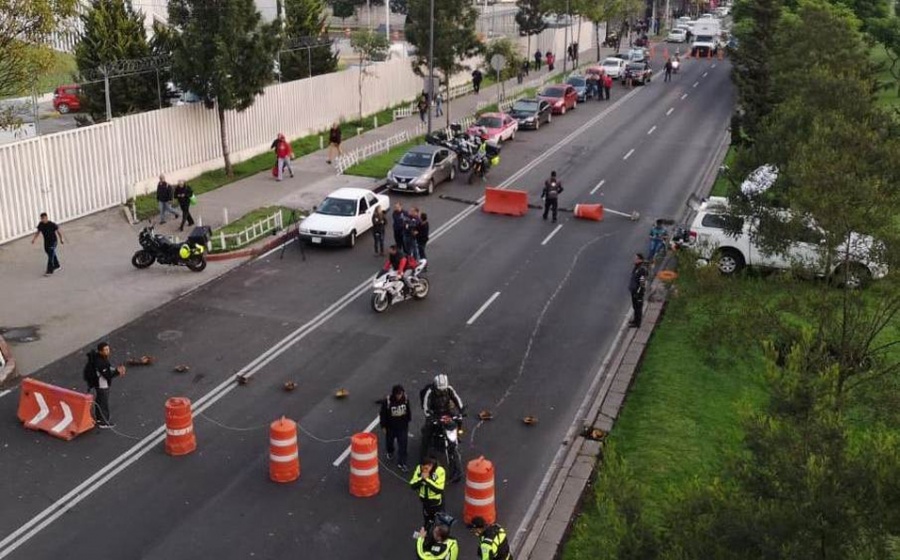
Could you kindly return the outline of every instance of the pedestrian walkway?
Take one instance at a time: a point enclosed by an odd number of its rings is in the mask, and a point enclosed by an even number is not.
[[[0,318],[0,328],[37,326],[39,339],[25,343],[12,342],[21,375],[28,375],[72,352],[80,349],[136,318],[225,273],[239,264],[237,260],[210,263],[206,271],[195,275],[184,268],[155,265],[145,270],[134,269],[129,262],[137,247],[138,232],[146,223],[130,225],[126,220],[122,208],[91,215],[61,226],[67,242],[59,248],[62,269],[50,277],[43,277],[45,257],[40,244],[31,245],[28,237],[0,246],[0,292],[7,294]],[[347,186],[373,188],[378,180],[337,174],[327,162],[326,148],[292,161],[295,177],[278,182],[264,172],[198,196],[198,203],[192,210],[195,219],[214,228],[223,226],[225,211],[232,221],[258,208],[277,205],[309,210],[334,189]],[[345,152],[406,131],[413,135],[421,123],[416,114],[344,141]],[[501,85],[484,86],[479,95],[471,94],[444,103],[444,111],[453,121],[474,113],[480,101],[496,102]],[[157,227],[157,232],[184,237],[178,231],[179,219]],[[526,82],[548,75],[545,68],[526,77]],[[513,78],[504,84],[508,93],[517,85]],[[592,60],[591,51],[584,51],[582,64]],[[434,126],[440,129],[447,124],[446,116]]]

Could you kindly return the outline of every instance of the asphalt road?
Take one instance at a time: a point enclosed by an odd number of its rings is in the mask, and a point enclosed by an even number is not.
[[[411,533],[421,522],[417,500],[389,463],[381,466],[381,494],[366,500],[348,496],[348,462],[338,462],[351,434],[366,429],[378,415],[375,401],[400,381],[412,396],[438,371],[447,373],[472,413],[462,448],[464,461],[482,455],[495,462],[499,520],[515,534],[598,369],[628,313],[627,279],[633,252],[643,250],[652,220],[679,216],[723,138],[733,103],[727,62],[690,61],[669,85],[658,79],[628,95],[617,85],[612,103],[589,102],[537,132],[520,132],[490,176],[490,182],[528,191],[534,203],[550,170],[557,170],[566,188],[561,204],[599,202],[614,210],[641,212],[639,223],[609,214],[602,223],[579,221],[563,213],[558,225],[542,221],[537,210],[522,218],[487,215],[476,207],[437,198],[391,196],[429,212],[433,234],[429,247],[431,292],[426,301],[401,304],[378,316],[369,309],[369,277],[382,262],[370,254],[368,234],[354,250],[307,250],[304,262],[296,245],[242,267],[109,335],[115,356],[150,354],[159,359],[153,367],[133,368],[112,387],[112,408],[118,432],[93,432],[68,443],[25,430],[14,420],[17,394],[0,398],[0,466],[7,482],[0,489],[0,558],[39,560],[67,556],[92,559],[385,558],[412,557]],[[300,422],[301,480],[281,486],[267,480],[268,424],[283,414]],[[198,452],[180,459],[166,456],[160,442],[165,398],[184,395],[194,400]],[[81,355],[72,355],[44,369],[39,378],[80,389]],[[438,187],[438,193],[476,200],[482,188],[459,183]],[[463,484],[448,489],[448,510],[461,518]],[[475,542],[459,528],[464,557],[471,556]],[[486,408],[497,418],[480,426],[473,415]],[[252,379],[241,387],[230,379],[240,370]],[[526,428],[519,420],[527,414],[539,417],[538,425]],[[332,395],[337,388],[349,389],[349,398],[337,401]],[[184,363],[192,368],[187,374],[172,373],[173,366]],[[280,389],[288,379],[299,383],[292,393]],[[415,407],[413,432],[417,433],[422,413]],[[475,313],[499,291],[492,303],[476,318]]]

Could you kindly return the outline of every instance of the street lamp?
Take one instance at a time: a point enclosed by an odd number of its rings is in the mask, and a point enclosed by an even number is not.
[[[434,62],[433,58],[434,54],[434,0],[430,0],[430,21],[429,44],[429,57],[428,61],[429,67],[429,79],[428,86],[426,90],[428,96],[427,101],[427,112],[428,116],[427,123],[427,132],[430,136],[432,132],[432,118],[431,103],[434,97]]]
[[[570,7],[569,0],[566,0],[566,22],[564,33],[565,52],[564,56],[563,65],[563,74],[565,74],[567,66],[568,50],[569,47],[568,34],[570,23]]]

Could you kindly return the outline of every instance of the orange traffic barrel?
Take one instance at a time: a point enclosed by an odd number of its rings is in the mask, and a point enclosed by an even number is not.
[[[183,397],[173,397],[166,400],[165,408],[166,436],[165,447],[166,453],[172,456],[179,456],[188,454],[196,450],[196,439],[193,427],[191,401]]]
[[[465,524],[470,525],[473,519],[480,516],[489,524],[494,523],[496,519],[494,470],[492,462],[482,456],[468,462],[467,469],[463,518]]]
[[[601,221],[603,218],[603,206],[599,204],[576,204],[574,211],[574,217],[594,221]]]
[[[281,483],[296,481],[300,475],[300,465],[297,432],[297,424],[292,420],[283,417],[271,423],[270,428],[270,466],[269,471],[271,480]]]
[[[351,439],[350,472],[350,494],[357,497],[372,497],[380,492],[380,480],[378,470],[378,446],[377,437],[370,433],[359,433],[353,435]]]

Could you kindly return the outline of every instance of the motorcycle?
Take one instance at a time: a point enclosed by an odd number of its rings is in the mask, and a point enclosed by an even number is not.
[[[194,242],[175,243],[165,236],[159,234],[155,234],[153,226],[147,226],[139,233],[139,243],[142,248],[134,254],[131,261],[133,266],[139,269],[147,268],[155,262],[161,264],[188,267],[191,271],[200,272],[206,268],[205,248],[202,244]]]
[[[420,300],[427,297],[430,287],[429,281],[424,274],[427,266],[427,260],[423,259],[417,262],[412,274],[408,278],[411,289],[406,287],[400,275],[393,271],[380,271],[373,281],[373,291],[371,301],[372,309],[378,313],[383,313],[391,306],[410,299]]]
[[[678,70],[680,65],[680,61],[678,58],[674,58],[672,62],[672,72],[676,74],[678,73]]]
[[[682,226],[677,226],[674,230],[669,242],[669,248],[673,251],[677,251],[683,248],[689,248],[694,244],[694,239],[688,227]]]
[[[499,164],[499,158],[500,148],[490,143],[486,143],[484,152],[479,151],[473,158],[471,172],[468,178],[468,184],[472,184],[478,176],[485,181],[487,173],[493,165]]]
[[[440,417],[430,417],[426,419],[431,425],[431,441],[423,442],[424,448],[422,452],[423,458],[434,452],[442,454],[444,458],[444,463],[447,467],[449,480],[454,480],[462,475],[461,456],[459,449],[459,438],[462,415],[444,415]]]

